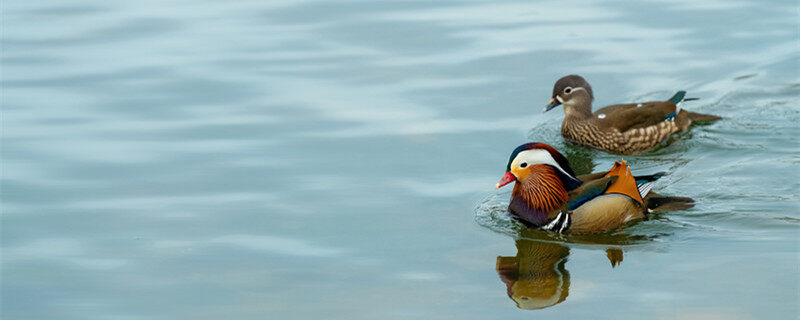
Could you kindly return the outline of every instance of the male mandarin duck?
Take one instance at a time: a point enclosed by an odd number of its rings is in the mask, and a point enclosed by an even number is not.
[[[546,112],[560,105],[564,106],[565,117],[561,129],[562,136],[570,140],[609,152],[620,154],[632,154],[644,151],[657,145],[671,135],[685,131],[693,121],[714,121],[722,118],[716,116],[691,112],[679,108],[681,103],[692,99],[684,99],[686,91],[680,91],[667,101],[656,101],[606,106],[592,113],[593,92],[588,82],[580,75],[568,75],[558,80],[554,86],[551,100],[544,110]]]
[[[650,188],[663,173],[634,177],[624,160],[615,163],[610,170],[576,177],[566,158],[551,146],[543,143],[526,143],[516,148],[510,156],[505,174],[495,187],[499,188],[515,181],[509,206],[509,211],[515,218],[528,226],[561,233],[574,234],[583,234],[603,232],[615,229],[631,221],[645,217],[652,210],[682,210],[693,206],[693,200],[689,198],[663,196],[650,192]]]

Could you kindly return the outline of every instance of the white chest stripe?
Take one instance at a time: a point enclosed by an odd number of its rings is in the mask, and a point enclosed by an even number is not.
[[[553,230],[558,224],[562,217],[563,213],[559,213],[550,223],[542,227],[541,228],[548,231],[553,231]]]
[[[569,227],[570,223],[570,215],[563,212],[560,212],[550,223],[540,228],[547,231],[552,231],[562,233]]]

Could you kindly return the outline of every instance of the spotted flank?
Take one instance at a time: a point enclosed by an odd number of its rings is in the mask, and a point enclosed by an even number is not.
[[[569,228],[571,222],[569,214],[562,212],[560,212],[551,222],[546,225],[540,228],[547,231],[557,232],[558,233],[562,233]]]
[[[676,116],[676,121],[663,121],[655,125],[643,128],[634,128],[623,132],[615,131],[605,131],[601,129],[594,123],[587,121],[580,122],[576,121],[566,121],[562,126],[561,132],[564,137],[571,140],[598,148],[622,154],[629,154],[650,148],[659,143],[670,134],[680,131],[679,123],[680,119]]]

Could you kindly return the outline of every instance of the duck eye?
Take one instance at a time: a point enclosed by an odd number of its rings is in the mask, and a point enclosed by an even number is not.
[[[521,168],[526,168],[528,164],[525,162],[522,163],[518,166]]]
[[[573,89],[570,87],[568,87],[564,89],[564,93],[569,94],[571,93]]]

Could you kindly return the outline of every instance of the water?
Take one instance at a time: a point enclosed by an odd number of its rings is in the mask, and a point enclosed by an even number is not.
[[[800,79],[796,1],[605,1],[491,2],[127,1],[4,1],[2,11],[2,313],[3,319],[423,319],[571,318],[790,319],[799,316],[800,280],[798,246]],[[566,239],[518,229],[486,206],[501,208],[510,191],[493,191],[513,147],[530,140],[548,142],[566,154],[577,171],[603,170],[619,157],[568,144],[558,135],[562,112],[541,113],[555,80],[568,73],[582,74],[593,84],[597,105],[667,98],[680,88],[701,99],[685,108],[725,116],[723,122],[697,127],[661,149],[627,159],[636,172],[671,171],[654,189],[666,194],[694,197],[698,206],[688,211],[663,213],[612,235]],[[533,304],[558,303],[539,310],[523,310]],[[517,302],[526,294],[542,300]],[[514,275],[513,263],[528,268]],[[510,276],[520,285],[508,289]]]

